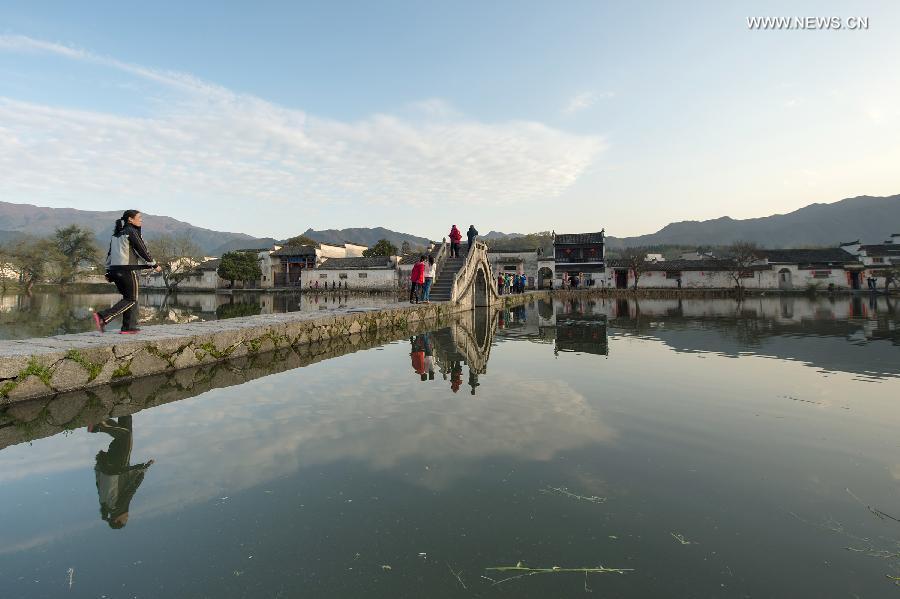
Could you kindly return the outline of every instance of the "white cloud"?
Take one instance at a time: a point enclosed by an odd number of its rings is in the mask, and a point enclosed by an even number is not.
[[[600,92],[586,91],[577,94],[567,102],[563,109],[563,113],[567,115],[571,115],[589,108],[593,106],[599,99],[610,98],[614,96],[613,92]]]
[[[278,217],[271,204],[290,201],[298,207],[340,202],[373,207],[398,203],[435,204],[444,202],[506,204],[545,200],[559,195],[575,182],[605,145],[602,138],[570,134],[533,121],[486,123],[464,118],[443,100],[431,99],[415,104],[416,119],[378,113],[353,123],[318,117],[218,86],[182,73],[154,70],[66,46],[20,36],[0,36],[0,50],[50,54],[122,72],[155,85],[162,100],[153,104],[149,116],[137,117],[43,105],[0,96],[0,196],[18,201],[57,204],[77,198],[114,198],[118,201],[164,198],[210,208],[254,204],[255,216]]]

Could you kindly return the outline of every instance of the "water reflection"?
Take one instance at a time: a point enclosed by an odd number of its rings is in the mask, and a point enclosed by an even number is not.
[[[316,312],[378,306],[396,299],[393,294],[360,294],[335,292],[307,293],[288,292],[270,293],[178,293],[166,294],[155,290],[141,291],[139,311],[139,321],[144,324],[164,324],[196,322],[262,314],[297,312]],[[90,331],[93,327],[90,317],[92,311],[109,307],[120,298],[113,293],[68,293],[60,294],[39,292],[31,295],[21,294],[0,296],[0,339],[18,339]]]
[[[97,453],[95,467],[95,476],[100,505],[101,518],[108,523],[110,528],[117,529],[123,528],[128,523],[130,503],[144,479],[145,473],[154,462],[152,459],[135,465],[131,465],[131,455],[133,443],[132,415],[106,419],[87,428],[89,433],[103,433],[111,436],[112,440],[108,448]]]
[[[299,588],[308,596],[453,597],[462,589],[449,571],[460,573],[472,596],[554,597],[583,595],[585,582],[601,596],[765,596],[778,587],[785,596],[881,596],[900,563],[846,551],[849,535],[872,540],[897,537],[845,490],[888,512],[898,482],[894,432],[900,419],[892,398],[900,391],[900,380],[887,375],[875,384],[856,378],[853,354],[863,351],[872,369],[889,374],[898,354],[885,304],[775,302],[758,304],[576,300],[532,305],[504,312],[479,311],[432,330],[413,330],[394,342],[283,350],[284,366],[248,375],[256,366],[250,359],[182,375],[98,392],[77,405],[48,403],[19,413],[44,415],[64,428],[71,413],[99,413],[97,434],[82,430],[0,450],[1,596],[51,596],[67,568],[78,570],[71,596],[129,595],[192,596],[288,596]],[[552,575],[491,587],[485,567],[521,562],[535,567],[602,565],[635,568],[629,576],[578,578]],[[143,454],[157,458],[150,485],[140,483],[149,464],[131,464],[131,438]],[[124,532],[104,535],[96,515],[98,496],[107,523],[133,516]],[[811,361],[770,359],[785,340]],[[122,414],[137,405],[144,407],[136,430]],[[840,367],[832,375],[817,370],[824,359]],[[0,418],[0,431],[27,426]],[[867,317],[839,317],[865,308]],[[460,388],[477,395],[459,402]],[[579,501],[578,497],[603,497],[603,503]],[[566,487],[571,494],[541,492]]]

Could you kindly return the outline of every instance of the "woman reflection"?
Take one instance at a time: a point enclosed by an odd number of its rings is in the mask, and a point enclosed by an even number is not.
[[[102,432],[111,435],[113,439],[107,450],[98,452],[96,457],[95,474],[100,506],[101,517],[112,529],[119,529],[125,526],[128,520],[130,502],[144,478],[147,469],[154,463],[152,459],[143,464],[130,465],[132,442],[132,416],[122,416],[117,419],[109,418],[99,423],[88,427],[88,431],[92,433]]]

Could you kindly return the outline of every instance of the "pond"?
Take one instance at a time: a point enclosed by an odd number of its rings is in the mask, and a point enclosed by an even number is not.
[[[254,315],[302,311],[318,311],[379,305],[397,298],[395,294],[389,293],[364,294],[335,292],[319,293],[277,292],[269,293],[237,292],[233,294],[190,292],[167,295],[158,291],[142,291],[139,297],[140,323],[145,324],[164,324],[194,322]],[[95,330],[90,313],[114,304],[122,297],[114,293],[60,293],[36,292],[30,295],[22,294],[0,295],[0,339],[21,339]],[[118,327],[120,321],[116,321],[110,326]]]
[[[128,391],[98,392],[94,408],[114,414],[92,432],[56,409],[41,409],[61,433],[0,418],[0,438],[21,440],[0,450],[0,597],[21,597],[881,597],[897,595],[900,572],[900,318],[891,299],[760,298],[739,303],[729,300],[545,300],[500,313],[482,312],[424,333],[293,367],[283,354],[254,375],[246,365],[185,376],[173,395],[162,398],[154,381]]]

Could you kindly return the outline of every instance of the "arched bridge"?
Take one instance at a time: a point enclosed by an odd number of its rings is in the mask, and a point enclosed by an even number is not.
[[[476,240],[470,251],[457,258],[449,256],[449,245],[443,244],[436,257],[438,267],[436,279],[433,283],[431,297],[436,301],[448,301],[464,307],[488,307],[496,304],[500,298],[493,280],[492,270],[487,256],[487,244]],[[460,254],[466,251],[464,244]]]

